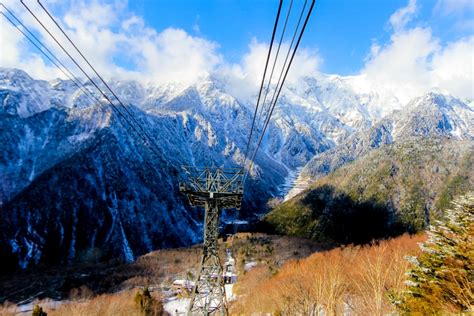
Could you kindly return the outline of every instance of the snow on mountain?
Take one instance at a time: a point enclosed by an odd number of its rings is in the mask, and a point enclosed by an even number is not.
[[[212,166],[238,166],[242,164],[255,104],[245,99],[234,97],[224,79],[210,75],[187,87],[178,84],[156,85],[129,81],[113,80],[109,84],[157,144],[158,157],[150,149],[107,104],[97,92],[92,93],[102,102],[93,104],[71,81],[56,80],[49,82],[33,79],[21,70],[0,69],[0,139],[2,154],[0,161],[1,191],[0,255],[12,266],[26,267],[44,261],[47,255],[54,263],[64,263],[86,255],[93,248],[102,249],[105,255],[120,256],[126,260],[155,248],[188,244],[199,241],[202,214],[190,208],[178,191],[178,182],[184,178],[181,165]],[[268,199],[287,193],[300,170],[304,173],[323,157],[342,156],[341,160],[329,161],[326,171],[357,156],[370,148],[401,138],[412,129],[405,126],[418,126],[420,131],[438,131],[459,137],[473,137],[472,105],[447,96],[432,95],[428,101],[409,104],[407,113],[398,101],[390,94],[362,91],[362,78],[316,74],[295,84],[285,86],[264,139],[246,188],[241,218],[264,212]],[[404,114],[384,116],[395,109]],[[94,91],[91,82],[85,82],[87,90]],[[345,154],[339,155],[339,148],[346,148]]]
[[[0,90],[5,95],[3,99],[3,109],[9,108],[10,114],[17,114],[22,117],[27,117],[46,110],[52,107],[64,107],[68,108],[79,107],[88,107],[91,103],[90,98],[82,91],[70,80],[54,80],[49,82],[42,80],[35,80],[23,71],[15,69],[6,69],[0,67]],[[93,91],[92,83],[86,82],[86,89]],[[11,98],[19,98],[15,101],[10,101]],[[98,93],[92,93],[98,96]],[[7,90],[9,93],[5,94]]]
[[[411,101],[401,110],[396,110],[376,123],[370,128],[356,132],[350,136],[341,144],[313,157],[303,169],[295,183],[295,188],[285,197],[288,199],[305,189],[311,182],[364,155],[376,148],[395,142],[402,142],[415,137],[430,138],[449,138],[461,140],[474,140],[474,108],[471,103],[465,102],[447,95],[435,93],[428,93]]]
[[[411,136],[441,135],[453,137],[459,139],[474,139],[474,108],[472,103],[464,102],[451,96],[435,93],[428,93],[421,97],[413,99],[404,110],[393,113],[393,136],[395,140]]]

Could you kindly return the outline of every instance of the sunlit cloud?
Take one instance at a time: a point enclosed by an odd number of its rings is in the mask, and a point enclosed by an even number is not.
[[[449,93],[461,98],[474,99],[473,80],[473,63],[474,37],[467,37],[443,45],[438,37],[433,35],[431,28],[415,26],[411,28],[407,28],[407,22],[411,20],[416,13],[416,1],[410,0],[407,6],[396,11],[389,21],[393,26],[393,30],[389,43],[384,44],[374,43],[362,72],[368,82],[367,86],[373,89],[383,89],[389,91],[399,98],[404,104],[412,98],[433,90]]]
[[[208,75],[218,76],[224,83],[229,92],[243,100],[253,98],[257,92],[263,72],[269,43],[252,40],[238,63],[230,63],[221,55],[219,43],[206,39],[200,33],[198,16],[192,35],[179,28],[169,28],[157,30],[147,25],[143,18],[130,11],[125,1],[82,0],[73,2],[61,1],[47,1],[47,5],[94,66],[106,79],[122,79],[161,84],[172,82],[187,86]],[[374,41],[360,73],[365,82],[364,87],[371,91],[388,91],[396,96],[404,103],[411,98],[432,90],[440,90],[462,98],[473,98],[473,36],[469,36],[447,43],[441,41],[426,24],[417,24],[416,19],[419,7],[415,0],[408,0],[406,6],[396,10],[388,20],[390,39],[387,43]],[[0,33],[0,66],[24,69],[33,77],[43,79],[64,78],[60,71],[45,61],[11,25],[2,18]],[[301,47],[298,52],[286,82],[294,83],[306,76],[312,76],[320,70],[323,59],[317,50]],[[64,61],[65,56],[53,43],[21,5],[16,0],[5,0],[6,5],[13,9],[28,25],[36,30],[43,40]],[[432,10],[449,14],[461,14],[462,10],[473,10],[472,1],[453,1],[439,0]],[[43,13],[35,1],[26,1],[71,52],[72,48]],[[279,74],[289,43],[283,43],[275,73]],[[71,63],[66,62],[78,76],[84,77]],[[79,55],[72,53],[79,60]],[[85,63],[81,61],[86,70]]]

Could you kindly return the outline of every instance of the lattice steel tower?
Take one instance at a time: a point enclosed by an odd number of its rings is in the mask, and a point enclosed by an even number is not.
[[[222,266],[220,262],[218,250],[219,218],[220,210],[224,208],[240,208],[243,192],[243,169],[202,168],[188,167],[183,167],[188,175],[188,183],[180,183],[180,191],[186,194],[192,206],[204,206],[205,210],[204,229],[204,241],[202,258],[195,284],[191,296],[191,300],[188,309],[188,315],[227,315],[227,308]]]

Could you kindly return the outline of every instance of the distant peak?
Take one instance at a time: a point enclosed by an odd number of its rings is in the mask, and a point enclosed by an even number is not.
[[[13,68],[6,68],[0,67],[0,81],[1,79],[12,78],[23,78],[24,80],[28,80],[30,81],[34,80],[33,78],[28,75],[25,71],[19,69]]]

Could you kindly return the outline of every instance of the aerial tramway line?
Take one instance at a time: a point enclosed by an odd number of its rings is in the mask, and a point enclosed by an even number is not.
[[[315,0],[311,0],[310,8],[306,10],[308,1],[305,0],[276,84],[273,89],[272,97],[269,103],[265,105],[271,86],[273,77],[293,5],[293,0],[290,1],[275,56],[272,58],[272,51],[284,0],[280,0],[279,4],[263,74],[245,152],[244,161],[241,168],[233,171],[231,169],[184,167],[188,175],[188,183],[180,185],[180,190],[187,195],[192,206],[204,206],[205,212],[203,253],[198,273],[188,309],[188,315],[227,315],[227,308],[222,266],[220,262],[218,251],[219,211],[224,208],[240,208],[246,180],[252,168],[280,94],[314,6]],[[273,67],[267,79],[268,62],[273,59]],[[253,136],[258,137],[255,148],[251,151],[254,140]],[[306,13],[302,27],[301,23],[305,13]],[[260,102],[264,90],[263,103]]]
[[[188,315],[227,315],[227,308],[222,268],[218,251],[219,219],[222,208],[239,209],[244,195],[244,185],[252,169],[290,68],[295,56],[314,6],[316,0],[290,0],[283,26],[279,31],[280,18],[284,0],[280,0],[278,7],[259,91],[247,142],[242,166],[238,168],[217,168],[189,166],[183,167],[189,181],[180,184],[180,191],[188,197],[191,207],[204,207],[204,237],[203,252],[198,273],[188,309]],[[88,67],[88,72],[71,54],[38,16],[21,0],[22,5],[76,67],[89,81],[101,96],[102,100],[92,93],[52,51],[46,47],[32,31],[24,25],[16,15],[4,5],[0,3],[2,16],[10,23],[55,66],[84,93],[89,100],[97,104],[109,104],[121,119],[120,124],[126,123],[125,127],[128,132],[132,131],[159,159],[163,159],[156,142],[147,132],[143,125],[119,98],[43,4],[37,0],[40,7],[67,41],[71,45]],[[277,67],[281,50],[294,6],[300,4],[301,8],[291,40],[281,68]],[[273,48],[278,31],[280,34],[276,53]],[[269,75],[266,75],[270,61],[274,61]],[[275,73],[279,74],[275,85],[273,78]],[[267,103],[269,94],[272,98]],[[93,80],[94,74],[98,81]]]
[[[118,115],[120,124],[129,132],[131,131],[136,134],[147,148],[149,148],[158,159],[164,160],[155,141],[146,131],[142,123],[140,123],[118,97],[77,46],[43,4],[38,0],[37,3],[67,40],[70,43],[99,80],[98,82],[92,78],[93,75],[88,73],[80,64],[78,60],[72,56],[70,52],[65,48],[58,37],[53,35],[51,30],[45,24],[31,9],[23,0],[19,1],[28,12],[48,35],[61,50],[73,63],[76,67],[88,80],[99,93],[103,100],[101,100],[88,90],[87,86],[78,79],[73,73],[52,51],[48,49],[32,31],[24,25],[16,15],[2,3],[0,3],[1,11],[2,16],[10,23],[34,46],[86,95],[93,103],[104,104],[109,104],[114,112]],[[102,84],[106,89],[101,88],[98,84]]]

